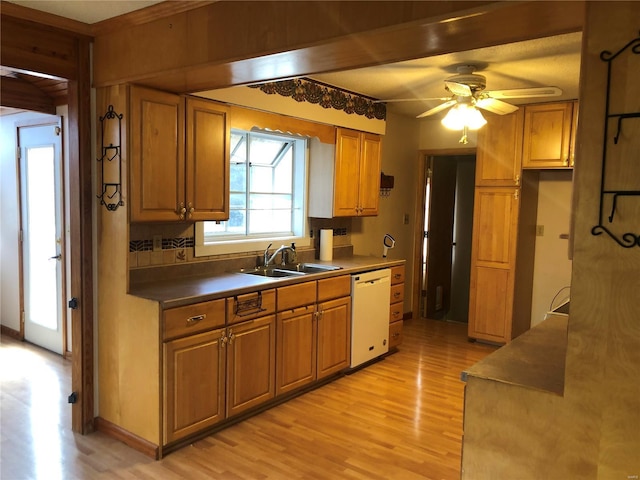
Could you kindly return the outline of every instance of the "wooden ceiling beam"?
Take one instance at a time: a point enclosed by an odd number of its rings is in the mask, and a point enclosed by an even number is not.
[[[470,8],[470,2],[364,2],[221,2],[133,28],[95,38],[94,86],[106,86],[124,83],[137,83],[177,93],[187,93],[382,64],[580,31],[584,21],[584,1],[475,2]],[[242,33],[250,26],[255,27],[255,34],[246,38]],[[222,8],[228,15],[216,17]],[[287,11],[285,5],[294,10],[295,16]]]
[[[49,114],[56,114],[56,108],[54,100],[32,84],[26,81],[21,79],[3,76],[0,82],[0,97],[2,100],[2,106],[39,112]]]

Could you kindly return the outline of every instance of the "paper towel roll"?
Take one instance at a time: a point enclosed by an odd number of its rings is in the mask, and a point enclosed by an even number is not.
[[[319,259],[323,261],[331,261],[333,254],[333,229],[320,229],[320,252]]]

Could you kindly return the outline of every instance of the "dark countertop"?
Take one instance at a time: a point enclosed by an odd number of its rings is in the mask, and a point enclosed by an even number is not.
[[[466,381],[468,377],[474,377],[546,391],[562,395],[564,390],[565,361],[567,344],[567,333],[568,315],[553,315],[491,354],[462,373],[462,380]]]
[[[205,275],[175,279],[169,279],[130,286],[129,294],[159,302],[161,307],[165,309],[247,293],[288,285],[348,274],[353,274],[405,264],[405,260],[394,260],[386,258],[356,255],[351,257],[337,258],[329,262],[315,260],[309,263],[338,266],[342,269],[300,276],[275,278],[239,273],[227,273],[211,275]]]

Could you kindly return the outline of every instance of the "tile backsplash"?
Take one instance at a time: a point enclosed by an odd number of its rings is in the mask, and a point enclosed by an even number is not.
[[[257,255],[261,252],[247,252],[241,255],[237,254],[231,254],[202,257],[194,257],[194,250],[195,241],[194,234],[195,229],[193,225],[173,224],[130,224],[129,256],[129,268],[133,269],[154,266],[164,266],[194,262],[205,262],[213,260],[228,259]],[[309,218],[309,231],[312,238],[312,249],[319,252],[319,230],[323,228],[332,228],[334,232],[334,249],[342,249],[350,246],[351,218],[337,219],[321,219]],[[154,239],[157,235],[161,237],[161,248],[154,249]]]

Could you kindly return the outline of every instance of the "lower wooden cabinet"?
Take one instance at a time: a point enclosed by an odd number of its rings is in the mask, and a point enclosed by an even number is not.
[[[390,303],[389,334],[389,350],[393,349],[402,343],[402,336],[404,312],[404,291],[405,269],[404,265],[396,266],[391,269],[391,280]]]
[[[317,337],[315,304],[297,308],[286,312],[277,313],[277,394],[282,394],[294,390],[315,380],[316,376],[316,351]]]
[[[317,338],[317,380],[347,368],[350,363],[351,325],[351,296],[324,302],[318,305]]]
[[[275,361],[276,319],[274,314],[227,327],[226,358],[227,362],[226,377],[227,416],[231,417],[267,401],[275,396]]]
[[[164,444],[170,443],[211,426],[225,418],[224,395],[225,382],[224,355],[225,350],[221,346],[225,332],[223,328],[170,341],[164,344],[164,395],[165,407],[164,430]]]

